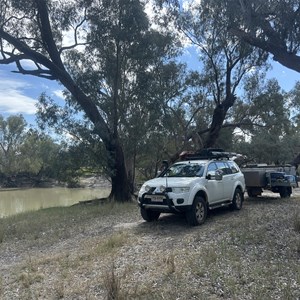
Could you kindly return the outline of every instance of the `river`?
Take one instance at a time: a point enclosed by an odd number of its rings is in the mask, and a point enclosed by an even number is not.
[[[71,189],[60,187],[54,187],[52,188],[39,188],[17,189],[10,189],[0,190],[0,218],[10,216],[24,212],[38,210],[43,208],[54,207],[70,206],[85,200],[91,200],[93,199],[107,197],[110,192],[110,188],[77,188]]]

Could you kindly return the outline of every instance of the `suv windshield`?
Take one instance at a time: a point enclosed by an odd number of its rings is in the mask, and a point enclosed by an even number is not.
[[[204,169],[204,165],[203,165],[196,163],[181,163],[179,164],[175,164],[170,167],[164,174],[163,176],[166,177],[199,177],[203,176]]]

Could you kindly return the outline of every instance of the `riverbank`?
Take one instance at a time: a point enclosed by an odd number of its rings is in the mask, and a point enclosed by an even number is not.
[[[30,174],[23,173],[15,176],[3,176],[5,175],[0,176],[0,190],[5,190],[15,188],[45,188],[58,187],[81,188],[100,188],[104,187],[106,188],[111,186],[110,181],[105,177],[96,175],[82,176],[76,179],[71,183],[64,182],[60,182],[56,180],[48,178],[38,178],[40,177],[30,175]]]
[[[300,299],[300,198],[282,199],[271,196],[258,199],[247,199],[242,210],[238,212],[225,209],[216,210],[212,212],[204,225],[192,228],[187,225],[184,217],[175,215],[162,215],[157,222],[147,223],[142,221],[136,203],[121,204],[83,205],[65,208],[54,208],[23,214],[0,220],[0,298],[4,300],[19,299],[171,299]]]

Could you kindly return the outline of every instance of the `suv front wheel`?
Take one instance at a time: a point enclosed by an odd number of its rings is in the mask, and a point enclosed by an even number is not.
[[[159,216],[160,216],[160,212],[150,210],[144,209],[146,208],[141,207],[141,215],[144,220],[148,222],[150,222],[158,220]]]
[[[200,225],[204,223],[207,216],[207,204],[205,200],[201,197],[199,196],[195,197],[192,207],[191,208],[191,209],[186,212],[186,217],[189,224],[189,225],[194,226]]]

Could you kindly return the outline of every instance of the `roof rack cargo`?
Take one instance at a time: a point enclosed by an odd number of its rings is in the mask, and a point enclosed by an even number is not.
[[[218,148],[205,148],[207,149],[202,149],[198,151],[192,152],[194,151],[185,151],[180,154],[180,160],[189,160],[208,159],[217,159],[226,158],[228,159],[238,154],[230,152],[226,152],[222,149]]]

